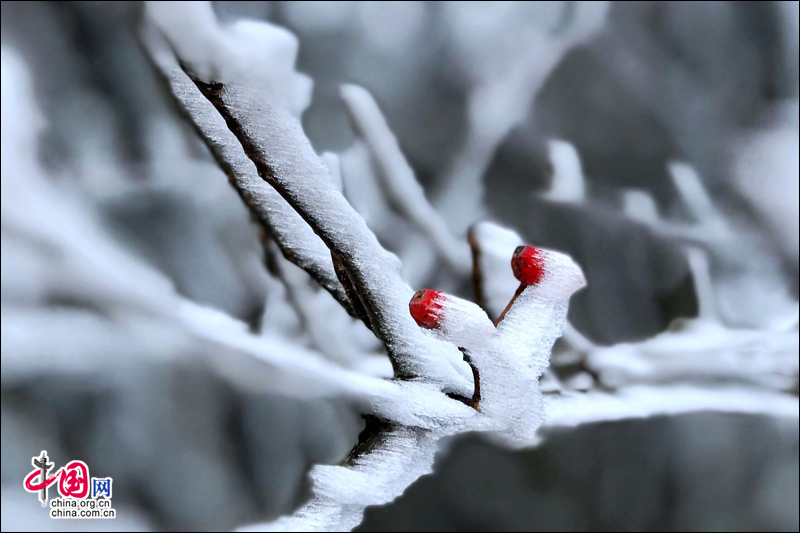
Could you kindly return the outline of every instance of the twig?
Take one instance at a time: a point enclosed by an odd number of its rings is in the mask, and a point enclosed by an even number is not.
[[[221,115],[262,178],[271,185],[296,211],[339,259],[363,303],[374,333],[386,344],[397,377],[405,379],[423,378],[438,385],[448,392],[471,396],[473,392],[471,373],[455,347],[422,335],[404,309],[412,291],[400,280],[398,259],[381,247],[374,235],[328,178],[327,171],[305,136],[298,120],[287,111],[273,107],[260,99],[257,92],[241,86],[205,82],[195,79],[195,84]]]
[[[357,316],[333,269],[328,249],[313,231],[273,188],[260,179],[254,165],[247,157],[238,142],[228,129],[222,119],[179,66],[162,59],[158,63],[168,80],[173,92],[187,113],[214,157],[247,207],[268,235],[273,238],[286,258],[304,270],[336,299],[351,315]]]
[[[355,85],[344,85],[341,89],[341,97],[354,128],[359,136],[363,138],[367,145],[378,170],[377,175],[383,190],[392,205],[397,209],[428,238],[445,261],[458,272],[466,273],[469,269],[468,249],[462,241],[456,239],[450,232],[446,223],[429,202],[410,165],[403,154],[380,109],[371,94],[363,88]]]

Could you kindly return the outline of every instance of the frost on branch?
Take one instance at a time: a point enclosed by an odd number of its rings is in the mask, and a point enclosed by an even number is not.
[[[258,92],[235,84],[228,86],[196,80],[197,85],[220,113],[255,165],[260,176],[277,190],[283,197],[315,231],[343,265],[370,319],[373,331],[386,343],[398,376],[434,378],[447,391],[463,394],[469,390],[468,371],[461,362],[458,352],[419,334],[410,318],[400,313],[412,291],[400,280],[398,259],[383,249],[358,215],[354,211],[328,177],[328,171],[316,155],[302,131],[299,121],[285,110],[273,107],[262,99]]]
[[[469,231],[469,242],[472,250],[473,260],[473,282],[477,303],[483,307],[492,319],[497,319],[500,315],[518,287],[518,283],[511,277],[491,275],[507,265],[508,257],[512,256],[516,248],[524,243],[523,239],[514,231],[489,223],[479,223],[472,226]]]
[[[412,300],[412,313],[416,313],[420,323],[434,334],[462,348],[479,375],[480,389],[479,411],[498,421],[503,420],[508,424],[504,429],[521,438],[530,438],[537,424],[530,422],[538,409],[529,409],[541,402],[538,388],[529,387],[531,383],[535,383],[548,363],[552,345],[560,335],[566,320],[567,306],[570,296],[586,284],[579,267],[566,255],[522,245],[512,257],[511,266],[520,286],[495,325],[481,308],[471,302],[442,293],[421,292],[416,300]],[[416,302],[422,302],[428,313],[413,309]]]
[[[178,73],[170,76],[179,98],[190,111],[195,106],[196,124],[212,146],[221,145],[228,151],[217,156],[224,164],[229,160],[244,161],[230,138],[231,134],[261,179],[272,188],[300,217],[281,217],[296,225],[307,224],[331,252],[331,265],[354,309],[364,309],[365,321],[386,346],[394,367],[395,381],[363,380],[360,390],[370,390],[371,410],[378,426],[369,428],[345,467],[317,467],[314,474],[316,497],[293,518],[280,521],[273,527],[307,529],[350,529],[360,521],[364,505],[384,503],[397,496],[413,479],[429,471],[439,438],[467,430],[498,431],[514,440],[529,441],[544,415],[537,380],[548,363],[549,353],[565,322],[569,297],[584,285],[583,273],[566,255],[527,247],[507,256],[503,271],[490,274],[521,280],[497,326],[478,305],[438,291],[429,303],[435,306],[437,320],[418,326],[408,308],[414,309],[413,291],[401,280],[399,259],[382,248],[365,223],[341,194],[341,188],[309,143],[295,114],[260,88],[258,78],[244,77],[221,80],[215,76],[224,69],[212,63],[200,69],[181,55],[181,42],[160,26],[178,57],[180,66],[223,121],[207,118],[209,109],[188,102],[197,98]],[[426,200],[371,96],[350,86],[343,91],[347,106],[377,165],[390,200],[433,241],[454,266],[467,264],[466,246],[455,242]],[[254,205],[262,201],[263,190],[255,186],[249,165],[240,164],[249,169],[233,180],[249,183]],[[269,204],[264,218],[271,223],[274,208]],[[287,227],[284,236],[297,228]]]
[[[569,50],[594,36],[605,23],[609,2],[511,3],[499,5],[476,2],[453,2],[444,4],[456,48],[457,57],[472,77],[472,88],[468,98],[468,132],[463,147],[452,162],[436,202],[456,234],[461,234],[483,216],[483,182],[484,174],[498,146],[509,131],[524,121],[534,100],[550,74]],[[538,27],[531,27],[526,14],[538,12],[537,20],[546,21]]]
[[[342,264],[348,278],[358,293],[358,301],[352,304],[364,307],[374,332],[384,342],[391,357],[396,376],[411,378],[423,376],[439,385],[442,390],[469,397],[472,393],[471,373],[457,349],[431,338],[421,335],[404,309],[412,291],[399,277],[400,264],[396,257],[384,250],[329,177],[328,171],[309,143],[296,116],[257,84],[259,80],[246,76],[226,86],[209,78],[194,80],[197,86],[216,109],[240,144],[248,158],[254,163],[259,176],[275,189],[313,230]],[[169,25],[161,27],[174,50],[180,54],[180,47]],[[207,74],[219,70],[213,67],[215,56],[210,56],[211,67],[200,71]],[[231,58],[234,63],[241,59]]]
[[[285,518],[266,526],[272,530],[347,530],[359,524],[364,506],[384,504],[398,496],[410,482],[430,471],[437,442],[442,437],[467,431],[497,431],[514,441],[529,442],[542,421],[542,399],[537,380],[547,364],[553,343],[565,324],[569,297],[584,285],[583,273],[567,256],[552,251],[523,247],[506,267],[506,276],[510,278],[512,270],[519,279],[518,289],[502,320],[495,326],[482,309],[473,303],[439,291],[424,289],[415,294],[409,302],[409,312],[426,334],[459,347],[474,370],[475,390],[472,400],[473,409],[461,410],[446,406],[456,402],[432,394],[427,383],[399,383],[399,405],[404,401],[413,406],[415,420],[400,421],[396,413],[387,410],[389,425],[366,438],[345,466],[319,466],[314,469],[315,498],[291,518]]]
[[[238,142],[209,101],[205,98],[175,60],[156,31],[151,27],[146,42],[150,44],[151,54],[168,80],[173,92],[191,119],[222,169],[253,215],[263,226],[267,235],[277,243],[285,257],[302,268],[350,312],[353,313],[351,303],[338,281],[330,259],[330,253],[313,231],[273,188],[260,179],[253,162],[248,159]],[[338,176],[338,168],[331,171]]]
[[[444,259],[457,272],[467,272],[469,267],[468,250],[465,244],[452,236],[446,223],[427,200],[421,186],[418,182],[412,168],[403,155],[397,142],[372,95],[363,88],[353,85],[346,85],[341,88],[342,100],[358,135],[363,138],[377,166],[377,177],[391,204],[397,207],[405,217],[430,239]]]
[[[288,31],[278,26],[257,21],[239,20],[230,24],[222,24],[217,20],[210,2],[149,2],[145,4],[147,20],[166,36],[176,56],[196,75],[203,79],[225,83],[233,81],[243,82],[255,88],[274,105],[286,109],[298,118],[310,103],[313,83],[309,77],[296,71],[295,66],[298,48],[297,38]]]
[[[19,383],[40,371],[51,375],[88,376],[151,364],[181,365],[189,363],[219,371],[235,387],[261,393],[270,392],[296,396],[339,395],[363,399],[375,390],[372,379],[321,361],[307,350],[275,340],[265,342],[247,333],[246,325],[223,313],[195,303],[178,294],[170,280],[111,238],[95,208],[72,187],[58,182],[41,166],[36,155],[36,137],[46,124],[35,103],[28,73],[19,57],[3,45],[2,202],[2,286],[3,302],[2,379],[4,385]],[[110,353],[115,355],[114,367],[108,365]]]
[[[340,89],[341,100],[353,126],[356,140],[342,155],[342,168],[345,183],[345,196],[380,240],[394,247],[403,264],[401,273],[405,281],[413,286],[421,284],[433,277],[440,257],[454,275],[464,276],[469,273],[468,249],[462,239],[454,236],[445,221],[430,203],[372,95],[365,89],[352,85],[345,85]]]
[[[4,23],[10,11],[23,23],[8,25],[46,84],[39,89],[54,127],[42,140],[29,142],[40,130],[35,115],[7,136],[7,121],[21,118],[19,96],[9,91],[4,49],[3,397],[24,387],[26,406],[3,404],[4,433],[8,411],[25,419],[41,398],[42,378],[82,384],[56,396],[46,395],[58,419],[70,401],[89,394],[101,409],[82,409],[81,425],[100,429],[81,441],[125,459],[110,472],[121,485],[141,487],[137,505],[156,525],[225,528],[294,511],[309,463],[343,462],[315,470],[316,500],[278,527],[344,529],[359,521],[364,504],[388,502],[411,481],[428,470],[441,437],[468,430],[492,430],[526,444],[543,417],[550,425],[700,409],[768,412],[796,420],[797,323],[763,320],[773,331],[732,328],[725,299],[758,322],[778,307],[761,303],[759,284],[729,283],[747,261],[727,261],[737,251],[738,224],[707,224],[714,210],[727,214],[718,191],[694,187],[692,172],[674,175],[686,205],[668,204],[660,173],[639,172],[672,153],[695,155],[705,148],[660,133],[665,114],[648,108],[672,99],[673,84],[617,84],[602,66],[609,56],[637,66],[636,42],[658,31],[656,47],[642,47],[659,57],[663,43],[686,44],[685,17],[662,17],[639,35],[649,10],[612,10],[609,31],[559,59],[585,34],[576,23],[590,3],[264,4],[243,9],[302,27],[292,14],[304,10],[317,29],[308,31],[307,65],[321,74],[324,100],[307,120],[322,142],[337,144],[350,133],[336,130],[343,111],[354,125],[339,177],[337,155],[312,153],[293,119],[299,119],[311,96],[309,79],[296,72],[297,40],[282,29],[254,22],[218,23],[210,4],[148,4],[124,11],[150,20],[148,42],[167,77],[154,75],[125,31],[131,17],[71,2],[65,10],[45,3],[3,5]],[[564,257],[524,246],[526,242],[564,246],[586,263],[597,292],[572,301],[582,329],[609,342],[666,327],[664,320],[693,311],[692,278],[701,304],[698,320],[674,322],[663,337],[608,349],[595,346],[564,322],[564,338],[539,377],[565,313],[565,297],[548,288],[548,273],[560,272],[565,294],[580,283],[575,269]],[[776,210],[764,184],[782,166],[755,164],[745,184],[793,256],[790,190]],[[283,395],[336,396],[314,404],[348,403],[348,424],[337,425],[338,438],[304,438],[316,434],[318,417],[305,417],[285,408]],[[472,238],[478,303],[489,319],[464,296],[470,263],[466,259],[465,224],[481,218],[481,181],[493,189],[485,201],[525,238],[485,223],[474,228]],[[438,212],[429,202],[400,146],[427,183],[446,186],[441,174],[449,170],[453,213]],[[177,494],[170,485],[178,478],[162,468],[162,484],[126,483],[116,475],[136,471],[136,481],[147,477],[147,463],[178,468],[193,477]],[[148,385],[130,394],[142,366],[176,368],[179,388]],[[606,181],[658,187],[659,205],[646,192],[624,195],[627,212],[641,222],[619,220],[616,192]],[[106,409],[106,376],[138,406],[118,418]],[[538,147],[548,145],[554,172],[551,191],[538,201],[521,192],[548,180]],[[334,103],[327,88],[342,66],[346,75],[377,89],[375,96],[347,85]],[[130,447],[108,445],[108,434],[128,445],[131,413],[156,421]],[[476,506],[496,517],[497,507],[452,485],[444,501]],[[343,195],[385,249],[403,261],[399,274],[334,191]],[[641,225],[685,242],[693,278],[674,249]],[[301,439],[287,438],[261,415],[272,408]],[[777,262],[754,247],[744,255],[758,259],[766,280]],[[39,152],[48,168],[28,168],[13,156]],[[323,191],[327,204],[301,205],[327,178],[333,186]],[[185,371],[214,377],[222,390],[195,385]],[[242,13],[242,3],[213,4],[224,20]],[[400,114],[396,139],[376,102]],[[157,424],[162,412],[181,402],[175,424]],[[225,91],[253,103],[238,116]],[[779,155],[796,154],[796,124]],[[294,472],[283,478],[264,474],[263,463]],[[278,447],[298,456],[302,469],[289,467]],[[548,10],[557,16],[543,24],[530,10]],[[198,301],[249,320],[249,328]],[[53,425],[49,415],[28,419],[39,428]],[[587,496],[609,502],[609,491],[587,491]],[[4,461],[3,476],[26,461]],[[619,500],[626,513],[648,507]],[[268,265],[259,264],[259,228]],[[193,444],[219,448],[199,457]],[[587,94],[573,77],[593,79]],[[170,393],[192,388],[188,403]],[[584,181],[578,150],[587,149]],[[171,510],[178,519],[164,525],[160,517]],[[731,124],[754,124],[735,112]],[[463,153],[446,162],[466,136]],[[628,454],[629,443],[608,442]],[[669,134],[686,129],[666,123]]]
[[[796,387],[798,371],[798,305],[779,272],[779,261],[756,234],[740,221],[729,219],[715,203],[694,168],[687,164],[675,162],[668,166],[682,208],[689,220],[663,219],[651,194],[642,190],[626,190],[623,195],[624,215],[683,246],[692,276],[698,303],[698,317],[677,321],[667,330],[648,340],[603,347],[594,345],[571,328],[565,328],[564,337],[571,351],[568,356],[594,375],[607,388],[620,390],[624,387],[641,384],[671,385],[677,383],[745,385],[775,390],[791,390]],[[570,189],[585,191],[579,162],[565,156],[568,151],[554,151],[552,144],[550,155],[554,170],[552,188],[542,196],[552,201],[586,202],[585,194],[561,194]],[[490,254],[478,255],[482,264],[492,260]]]

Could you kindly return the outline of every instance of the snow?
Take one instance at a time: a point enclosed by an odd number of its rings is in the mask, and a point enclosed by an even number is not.
[[[193,75],[204,81],[231,82],[245,83],[258,87],[260,92],[274,105],[286,108],[296,116],[300,116],[310,103],[313,83],[310,78],[294,71],[299,45],[296,37],[285,29],[262,21],[241,20],[229,25],[218,23],[210,2],[170,2],[145,2],[145,15],[163,34]]]
[[[224,87],[218,94],[218,109],[229,124],[235,124],[238,139],[259,170],[259,174],[275,188],[341,259],[363,302],[377,336],[384,341],[400,376],[423,376],[436,382],[444,390],[471,396],[472,378],[470,370],[455,347],[422,335],[407,312],[407,303],[413,292],[400,278],[400,263],[397,257],[382,248],[374,235],[329,179],[327,169],[314,152],[297,119],[284,109],[275,108],[261,98],[258,91],[236,85]]]
[[[548,150],[553,170],[552,180],[549,190],[541,196],[547,199],[556,202],[582,203],[586,200],[585,181],[579,155],[573,144],[560,140],[551,140],[548,144]]]
[[[783,104],[778,115],[767,128],[750,133],[735,144],[733,166],[733,183],[742,196],[777,237],[776,241],[785,255],[797,264],[800,260],[800,220],[796,201],[800,195],[800,156],[796,147],[800,144],[800,129],[798,125],[800,103],[795,99]],[[795,29],[797,25],[797,4],[792,15],[786,17],[787,22],[794,19]],[[797,39],[797,29],[786,34]],[[794,48],[796,58],[798,49],[795,43]]]
[[[299,340],[296,332],[286,328],[281,317],[275,314],[293,313],[302,325],[302,330],[309,338],[313,347],[329,360],[350,369],[361,368],[370,376],[392,377],[392,368],[380,342],[366,327],[363,322],[353,319],[326,291],[320,291],[309,275],[276,252],[274,244],[268,247],[271,258],[271,268],[282,283],[277,285],[286,291],[282,298],[283,308],[272,311],[270,318],[279,320],[275,325],[265,320],[265,334],[278,336],[282,338]],[[281,298],[280,294],[270,293],[267,301]]]
[[[399,496],[411,482],[430,471],[440,439],[466,431],[494,431],[515,445],[531,444],[548,411],[552,424],[575,424],[590,420],[712,408],[789,410],[785,401],[772,403],[773,393],[691,387],[676,394],[668,384],[691,373],[700,380],[785,388],[797,372],[797,363],[785,354],[797,351],[796,333],[791,328],[780,336],[740,331],[731,335],[716,323],[707,290],[701,319],[684,330],[629,347],[597,348],[574,331],[575,349],[586,351],[586,365],[604,385],[619,388],[615,393],[594,391],[594,375],[578,371],[561,386],[553,374],[548,377],[551,400],[544,401],[538,381],[547,367],[553,344],[567,325],[568,299],[586,284],[581,268],[565,254],[543,249],[544,276],[538,284],[520,287],[509,267],[514,248],[523,243],[518,234],[489,223],[477,224],[470,233],[481,280],[481,295],[489,315],[497,316],[514,300],[497,326],[478,305],[444,293],[441,320],[436,329],[420,330],[409,315],[408,302],[414,290],[401,279],[399,258],[383,249],[366,223],[386,224],[389,207],[413,223],[452,266],[467,269],[466,248],[455,239],[427,199],[372,96],[359,86],[343,86],[341,95],[359,138],[340,166],[334,156],[318,157],[304,134],[296,112],[274,83],[222,69],[212,53],[199,68],[189,61],[169,28],[162,28],[178,54],[204,81],[224,84],[198,84],[200,92],[179,94],[181,100],[208,98],[196,121],[209,138],[231,152],[221,160],[239,160],[253,186],[242,197],[257,206],[266,193],[281,197],[277,204],[294,212],[275,221],[264,218],[277,233],[292,234],[293,247],[316,247],[319,263],[330,250],[336,253],[367,312],[373,333],[386,344],[397,380],[379,380],[330,364],[310,352],[291,361],[231,329],[201,326],[211,316],[193,311],[186,318],[196,336],[208,329],[203,337],[253,354],[286,374],[281,385],[292,388],[292,375],[303,374],[310,380],[368,401],[370,413],[391,424],[377,435],[367,451],[357,450],[345,465],[314,468],[314,498],[292,516],[251,529],[290,530],[347,530],[360,523],[365,506],[386,503]],[[516,123],[543,78],[566,50],[593,30],[583,29],[551,41],[543,37],[547,49],[541,61],[513,58],[500,67],[508,84],[484,80],[471,97],[471,136],[466,146],[476,151],[454,166],[466,171],[466,203],[446,194],[444,204],[461,212],[454,217],[456,234],[465,220],[480,213],[470,203],[479,198],[468,181],[483,169],[501,135]],[[549,146],[556,174],[548,198],[555,201],[583,202],[587,194],[578,154],[570,144],[554,140]],[[728,225],[718,214],[691,167],[671,166],[678,190],[692,198],[687,207],[699,224],[715,228],[714,234],[724,242]],[[324,309],[291,266],[284,262],[278,268],[298,317],[312,324],[310,336],[320,345],[331,330],[319,323]],[[291,72],[297,52],[281,36],[250,26],[238,29],[243,57],[272,38],[285,57],[270,59]],[[645,196],[629,196],[627,213],[692,241],[692,225],[663,224]],[[474,408],[448,397],[447,392],[471,399],[474,377],[459,348],[463,349],[480,378],[480,399]],[[360,360],[358,346],[335,346],[335,341],[323,351],[332,360],[351,350],[353,358],[336,361],[354,369]],[[712,285],[703,252],[689,252],[700,288]],[[406,257],[416,258],[424,247],[410,239]],[[343,196],[342,190],[365,209],[360,215]],[[231,41],[217,35],[222,55]],[[374,186],[367,158],[371,159],[379,188]],[[259,178],[275,188],[258,189]],[[708,354],[698,339],[709,339]],[[761,349],[766,357],[752,357]],[[269,205],[259,209],[271,214]]]
[[[213,106],[200,92],[195,85],[158,42],[157,35],[151,35],[148,41],[157,63],[168,78],[173,92],[189,115],[234,185],[251,211],[265,224],[284,255],[305,270],[344,306],[350,308],[350,302],[334,272],[329,250],[313,231],[280,195],[275,189],[259,177],[254,164],[245,154],[241,146]],[[337,165],[329,155],[327,159],[334,168],[332,179],[339,181]]]
[[[328,170],[331,181],[339,191],[343,193],[343,180],[341,170],[341,163],[338,156],[331,152],[325,152],[320,155]]]
[[[645,191],[637,190],[626,190],[623,195],[623,212],[630,218],[647,225],[657,224],[659,220],[659,215],[657,206],[653,197]]]
[[[707,254],[702,249],[692,246],[687,246],[685,249],[686,255],[693,278],[698,304],[698,318],[702,320],[719,321],[719,313],[713,286]]]
[[[708,319],[714,314],[728,326],[750,329],[776,330],[793,321],[798,313],[798,302],[787,284],[781,264],[783,260],[750,222],[741,217],[737,219],[726,216],[715,204],[695,169],[686,163],[672,161],[668,168],[681,203],[689,216],[689,221],[664,219],[649,204],[655,205],[650,194],[644,191],[637,193],[628,192],[625,197],[625,214],[631,218],[647,225],[660,234],[676,241],[687,248],[687,255],[699,286],[702,311]],[[780,175],[791,175],[791,161],[777,156],[772,158],[787,163],[775,172]],[[739,179],[748,180],[746,172],[762,174],[751,167],[741,166],[737,168]],[[756,194],[751,201],[762,201]]]
[[[579,372],[565,381],[564,384],[565,388],[570,390],[587,391],[594,388],[595,384],[595,381],[591,374],[587,372]]]
[[[585,285],[584,277],[580,268],[566,255],[551,251],[542,250],[546,272],[543,279],[538,285],[528,286],[520,295],[497,327],[498,346],[493,357],[486,356],[485,362],[481,357],[473,358],[482,375],[487,374],[487,387],[482,387],[482,396],[486,389],[487,410],[492,410],[496,416],[511,420],[510,432],[520,437],[531,438],[531,429],[527,419],[526,405],[535,405],[540,397],[538,390],[533,391],[525,384],[538,379],[549,362],[549,356],[554,342],[561,334],[566,321],[569,297]],[[507,361],[513,361],[516,367],[509,372],[505,366]]]
[[[598,373],[602,382],[608,387],[617,387],[632,383],[704,382],[737,383],[781,390],[790,388],[796,381],[798,370],[798,335],[796,330],[781,332],[727,328],[713,321],[697,320],[687,322],[681,330],[665,332],[641,343],[621,344],[606,348],[598,348],[588,353],[586,365]]]
[[[354,463],[351,468],[316,466],[312,474],[316,495],[315,499],[295,513],[294,517],[284,517],[270,524],[258,524],[240,529],[240,531],[348,531],[361,522],[364,508],[368,505],[388,503],[401,494],[403,489],[422,475],[429,473],[441,434],[405,427],[397,427],[388,431],[385,436],[385,444]]]
[[[304,531],[327,530],[349,530],[361,522],[363,510],[366,506],[384,504],[399,496],[410,483],[431,470],[438,441],[444,437],[467,431],[495,431],[517,443],[530,442],[543,419],[543,402],[537,379],[547,364],[552,345],[565,323],[568,297],[583,285],[583,274],[568,256],[550,251],[543,251],[546,273],[542,282],[523,291],[497,329],[478,305],[450,295],[442,295],[439,303],[442,307],[440,326],[425,334],[466,349],[480,374],[482,398],[476,411],[465,405],[448,399],[432,385],[418,382],[391,382],[381,394],[387,403],[373,402],[375,413],[401,423],[383,432],[377,445],[367,453],[357,455],[347,466],[317,466],[313,472],[315,498],[291,517],[284,517],[272,523],[249,526],[241,530]],[[507,268],[504,275],[512,277],[511,269]]]
[[[381,191],[378,180],[373,171],[368,148],[363,140],[356,138],[352,144],[341,155],[342,176],[344,184],[344,194],[353,207],[363,218],[372,231],[379,234],[390,229],[391,224],[395,221],[395,215]]]
[[[34,135],[27,134],[30,123],[36,132],[45,125],[33,99],[27,72],[15,53],[3,47],[2,78],[3,82],[2,165],[3,190],[0,217],[2,224],[2,380],[4,386],[40,373],[55,375],[95,375],[98,371],[125,372],[148,358],[170,362],[183,359],[215,368],[236,386],[305,397],[337,395],[364,399],[383,387],[383,381],[342,369],[297,346],[248,334],[246,325],[221,312],[194,303],[178,295],[168,278],[129,252],[110,236],[91,205],[67,183],[52,179],[38,162]],[[81,305],[56,305],[52,302],[75,302]],[[108,354],[115,354],[114,365],[109,365]]]
[[[686,248],[700,302],[700,316],[648,341],[604,348],[593,345],[566,323],[569,298],[586,284],[581,268],[565,254],[542,249],[545,277],[535,285],[521,287],[511,274],[510,258],[522,239],[514,232],[489,223],[476,224],[471,232],[485,310],[470,302],[445,293],[440,327],[421,331],[407,313],[412,290],[402,279],[400,260],[383,248],[367,223],[391,227],[390,208],[412,223],[425,238],[407,238],[402,256],[421,278],[436,266],[429,244],[459,273],[469,271],[467,249],[428,201],[375,100],[364,88],[346,84],[340,94],[360,138],[347,155],[315,154],[298,120],[310,102],[312,81],[295,70],[299,42],[291,33],[267,23],[248,20],[222,25],[207,2],[147,2],[145,40],[173,90],[238,193],[284,255],[278,257],[271,242],[265,243],[276,274],[264,336],[251,335],[244,323],[178,295],[169,280],[113,241],[89,204],[67,184],[49,178],[36,159],[36,139],[45,125],[19,58],[3,46],[2,216],[2,382],[5,387],[44,373],[88,376],[109,365],[107,353],[115,353],[112,372],[128,372],[147,358],[207,365],[238,389],[297,397],[345,397],[387,424],[368,451],[355,453],[344,466],[317,466],[313,472],[315,498],[291,517],[253,527],[280,530],[347,530],[360,523],[365,506],[390,502],[420,476],[429,473],[441,439],[467,431],[493,431],[515,445],[530,445],[547,415],[550,425],[573,425],[591,421],[703,410],[762,413],[791,418],[798,416],[796,397],[776,393],[796,386],[798,370],[797,302],[785,294],[774,257],[747,241],[741,248],[732,238],[738,227],[723,217],[693,167],[675,162],[669,169],[692,223],[662,222],[651,196],[638,190],[625,195],[625,214],[674,237],[710,248],[713,257],[749,261],[748,269],[714,279],[705,250]],[[481,210],[481,176],[499,141],[525,114],[540,85],[567,50],[597,28],[584,26],[582,7],[573,26],[531,33],[512,21],[518,4],[505,4],[497,20],[482,20],[479,4],[456,4],[445,9],[465,10],[456,33],[475,83],[469,99],[469,138],[452,168],[456,178],[442,201],[458,234]],[[579,156],[570,143],[552,140],[548,146],[555,173],[547,199],[558,202],[585,202],[586,189]],[[738,182],[796,260],[797,227],[781,203],[776,213],[762,212],[773,201],[771,189],[752,191],[754,171],[740,160]],[[564,330],[586,369],[561,382],[548,367],[552,346]],[[353,306],[332,268],[331,250],[342,260],[376,335],[342,311]],[[750,146],[762,166],[761,141],[779,148],[775,161],[798,142],[796,123]],[[385,19],[387,11],[376,5],[329,7],[329,25],[334,28],[351,8],[364,20]],[[372,22],[364,26],[368,38],[387,49],[406,45],[414,39],[406,33],[375,33]],[[517,48],[536,52],[518,57],[484,37],[497,34],[492,25],[510,26]],[[742,305],[756,326],[734,329],[723,323],[719,310]],[[451,392],[469,400],[474,389],[471,365],[478,371],[482,394],[475,408],[447,396]],[[409,25],[421,14],[419,2],[409,6],[394,5]],[[311,347],[300,347],[292,333],[301,326]],[[790,160],[775,167],[789,177],[798,175]],[[502,322],[492,322],[514,298]],[[53,302],[74,302],[80,306],[52,306]],[[598,383],[614,392],[594,390],[596,376]],[[380,353],[382,340],[392,363]],[[329,291],[318,291],[311,278]]]
[[[510,271],[510,263],[514,250],[519,246],[525,244],[521,236],[512,230],[502,227],[490,222],[481,222],[472,226],[470,230],[470,236],[473,242],[473,253],[477,257],[478,271],[480,278],[480,298],[490,316],[494,318],[498,318],[514,294],[520,283],[512,276],[506,276],[495,274],[501,272]]]
[[[764,414],[790,418],[798,418],[798,406],[796,397],[761,390],[736,387],[703,388],[689,385],[655,386],[629,386],[613,393],[596,391],[547,398],[547,426],[570,426],[598,421],[703,411]]]
[[[356,85],[345,85],[341,87],[341,97],[350,118],[358,134],[365,142],[378,169],[377,176],[390,204],[394,206],[424,234],[430,239],[444,259],[458,272],[467,273],[470,266],[468,247],[464,242],[455,238],[450,232],[446,223],[427,200],[423,189],[417,180],[413,170],[402,153],[397,140],[391,131],[376,102],[368,91]]]
[[[672,162],[668,167],[673,182],[683,202],[696,222],[703,226],[701,234],[711,239],[727,239],[731,238],[729,226],[717,209],[711,199],[699,176],[693,167],[685,163],[679,162]]]
[[[456,51],[456,57],[470,76],[472,85],[468,99],[468,125],[467,138],[443,180],[445,184],[435,203],[456,234],[461,234],[472,224],[485,216],[483,176],[498,146],[510,131],[528,117],[537,94],[559,62],[570,49],[593,36],[605,23],[609,2],[586,2],[570,6],[567,2],[544,3],[511,3],[451,2],[443,5]],[[548,21],[543,26],[535,22]]]

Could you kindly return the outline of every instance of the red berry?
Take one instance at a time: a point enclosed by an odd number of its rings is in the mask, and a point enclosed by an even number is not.
[[[520,246],[515,249],[511,262],[511,264],[514,275],[518,280],[527,285],[535,285],[541,281],[545,272],[544,263],[544,259],[542,251],[532,246]]]
[[[411,315],[420,327],[428,329],[433,329],[438,327],[441,321],[443,309],[442,301],[444,296],[444,292],[428,289],[423,289],[414,294],[409,303],[409,309]]]

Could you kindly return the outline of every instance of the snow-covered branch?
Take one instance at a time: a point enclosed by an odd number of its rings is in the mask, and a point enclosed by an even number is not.
[[[456,234],[461,234],[483,216],[483,175],[502,139],[528,116],[533,102],[549,76],[569,50],[595,35],[605,21],[608,2],[565,2],[548,5],[531,3],[510,3],[498,8],[490,4],[472,3],[449,3],[445,7],[451,14],[451,29],[461,60],[474,77],[468,103],[468,127],[466,140],[443,180],[444,185],[436,203]],[[528,18],[530,11],[554,9],[548,27],[535,27]],[[495,38],[502,33],[503,39]]]
[[[254,217],[263,227],[267,237],[275,241],[286,258],[301,267],[351,313],[355,316],[352,305],[335,274],[328,249],[278,193],[258,176],[255,166],[247,157],[241,147],[220,116],[176,62],[163,51],[153,49],[153,55],[169,82],[173,93],[189,116],[218,163]],[[157,36],[153,35],[149,42],[153,43]]]
[[[423,189],[417,180],[413,170],[400,149],[398,142],[393,134],[372,95],[364,88],[353,85],[344,85],[341,89],[341,99],[357,133],[365,142],[378,169],[377,176],[385,193],[388,197],[390,204],[394,206],[424,234],[428,237],[442,257],[456,272],[465,273],[469,271],[469,252],[467,246],[452,235],[445,221],[427,200]]]
[[[331,253],[333,269],[357,315],[363,309],[365,322],[384,343],[394,366],[395,381],[366,380],[361,384],[370,391],[370,411],[385,424],[364,437],[346,465],[315,469],[315,499],[291,518],[279,521],[272,527],[348,529],[358,522],[364,505],[387,502],[431,466],[438,439],[467,430],[496,430],[515,440],[529,440],[541,422],[543,411],[538,379],[549,360],[549,354],[564,325],[570,296],[585,284],[581,270],[567,255],[523,246],[506,256],[520,285],[496,325],[479,306],[435,290],[415,294],[400,278],[400,261],[382,247],[361,216],[350,205],[306,137],[296,114],[263,91],[257,79],[229,77],[222,81],[214,75],[225,70],[220,66],[197,66],[181,57],[181,46],[165,31],[184,70],[226,125],[226,130],[211,135],[233,136],[257,173],[301,218],[294,223],[307,224]],[[464,270],[468,263],[467,246],[456,242],[428,202],[375,103],[366,91],[347,86],[342,93],[350,115],[379,169],[385,194],[436,246],[451,264]],[[513,279],[507,262],[502,272],[486,273]]]
[[[314,230],[337,257],[345,269],[370,319],[372,329],[387,345],[397,376],[407,378],[425,378],[441,384],[443,390],[471,396],[471,380],[457,350],[421,335],[403,310],[411,292],[399,276],[400,264],[396,257],[382,248],[361,217],[356,213],[329,179],[327,170],[304,135],[299,121],[287,111],[273,107],[259,97],[258,92],[243,86],[194,81],[225,120],[264,180],[275,188]]]

